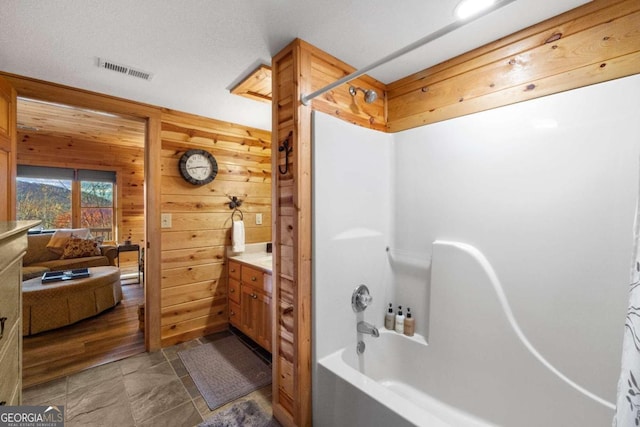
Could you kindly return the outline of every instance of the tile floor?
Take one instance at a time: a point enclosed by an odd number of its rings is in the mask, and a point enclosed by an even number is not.
[[[271,384],[214,411],[210,410],[178,356],[179,351],[235,334],[250,348],[270,365],[272,356],[238,331],[234,330],[211,335],[163,349],[153,353],[145,353],[125,359],[96,367],[62,378],[23,390],[23,405],[65,405],[65,427],[83,426],[100,426],[137,427],[148,426],[187,427],[196,426],[216,412],[227,409],[232,404],[241,400],[254,399],[266,412],[271,413]]]

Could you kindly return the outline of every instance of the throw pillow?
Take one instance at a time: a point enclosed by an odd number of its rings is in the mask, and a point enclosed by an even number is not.
[[[86,239],[70,238],[65,245],[61,259],[65,259],[96,256],[102,255],[97,242],[91,239]]]
[[[81,229],[59,229],[55,231],[47,245],[47,249],[56,254],[61,255],[63,252],[66,244],[69,239],[73,237],[83,239],[89,238],[90,230],[87,228],[83,228]]]

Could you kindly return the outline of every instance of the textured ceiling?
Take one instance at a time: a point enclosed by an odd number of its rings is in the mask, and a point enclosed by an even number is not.
[[[357,68],[365,66],[454,21],[453,11],[459,0],[225,0],[56,0],[0,0],[0,70],[108,94],[187,112],[264,129],[271,128],[271,105],[230,94],[229,90],[261,63],[270,64],[270,58],[295,38],[299,37]],[[388,83],[558,14],[587,2],[583,0],[519,0],[498,11],[369,73],[373,77]],[[150,82],[98,68],[96,64],[99,56],[155,74]]]

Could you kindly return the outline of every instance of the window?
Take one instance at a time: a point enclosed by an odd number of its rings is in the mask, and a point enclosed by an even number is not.
[[[114,194],[115,172],[44,167],[28,166],[19,165],[17,183],[17,219],[34,219],[42,221],[41,229],[72,228],[90,228],[94,237],[102,237],[106,240],[114,240]]]

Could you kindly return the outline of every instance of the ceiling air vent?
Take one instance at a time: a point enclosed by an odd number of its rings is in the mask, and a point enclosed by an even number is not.
[[[148,81],[152,79],[153,75],[152,73],[134,68],[126,65],[117,63],[113,61],[105,59],[99,59],[98,64],[99,67],[114,71],[123,74],[143,79]]]

